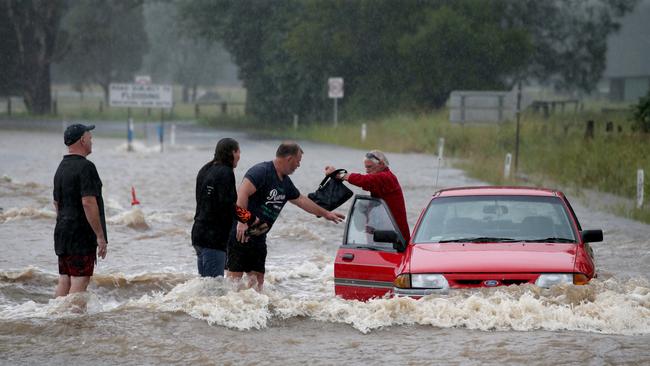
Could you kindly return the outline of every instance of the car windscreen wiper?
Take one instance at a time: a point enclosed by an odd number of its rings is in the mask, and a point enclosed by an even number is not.
[[[523,240],[521,241],[528,242],[543,242],[564,243],[575,243],[575,240],[567,238],[551,237],[547,237],[549,238],[535,239],[529,239]]]
[[[470,238],[464,238],[444,240],[440,240],[439,243],[460,242],[464,242],[485,243],[492,242],[496,243],[507,242],[515,242],[522,241],[517,239],[498,237],[472,237]]]

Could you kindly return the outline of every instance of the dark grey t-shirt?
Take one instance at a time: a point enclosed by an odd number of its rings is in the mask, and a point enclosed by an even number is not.
[[[97,243],[96,236],[86,218],[82,203],[82,197],[93,196],[97,199],[101,223],[106,241],[107,237],[102,190],[102,183],[94,164],[81,155],[65,155],[55,174],[53,196],[58,206],[57,217],[54,236],[55,251],[57,255],[88,255],[95,254]]]

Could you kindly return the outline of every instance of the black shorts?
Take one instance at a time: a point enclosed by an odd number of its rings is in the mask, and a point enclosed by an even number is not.
[[[249,272],[253,271],[261,273],[265,273],[265,262],[267,254],[267,248],[265,243],[261,244],[257,243],[240,243],[236,240],[231,240],[229,243],[227,253],[227,262],[226,267],[229,272]]]
[[[68,255],[58,256],[58,260],[59,274],[77,277],[89,277],[93,275],[94,270],[94,266],[96,259],[96,254],[90,255]]]

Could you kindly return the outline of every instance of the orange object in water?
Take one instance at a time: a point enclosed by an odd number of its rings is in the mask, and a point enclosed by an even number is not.
[[[135,189],[132,185],[131,193],[132,197],[132,198],[131,206],[138,205],[141,203],[137,200],[136,196]]]

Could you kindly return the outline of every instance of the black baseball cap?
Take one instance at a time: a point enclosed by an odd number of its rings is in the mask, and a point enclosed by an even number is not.
[[[95,125],[88,125],[88,126],[81,124],[72,124],[65,129],[64,136],[64,141],[65,145],[69,146],[73,144],[81,138],[85,132],[95,129]]]

